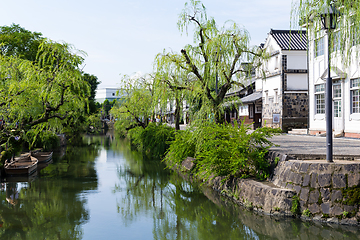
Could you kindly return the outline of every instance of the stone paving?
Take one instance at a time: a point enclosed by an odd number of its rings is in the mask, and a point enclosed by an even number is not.
[[[280,152],[287,155],[300,155],[309,156],[311,155],[320,157],[320,159],[326,159],[326,137],[306,135],[280,134],[282,135],[273,136],[271,141],[280,146],[274,146],[270,149],[274,151]],[[360,160],[360,139],[346,138],[333,138],[333,156],[352,156],[353,159]],[[180,129],[182,130],[186,129],[186,125],[180,125]],[[174,127],[174,124],[167,124],[169,125]]]
[[[321,155],[326,156],[326,137],[322,137],[305,135],[301,135],[281,134],[272,138],[271,141],[280,146],[275,146],[270,149],[272,150],[281,152],[285,154],[292,155]],[[360,139],[342,138],[333,138],[333,156],[354,156],[354,159],[360,159]]]

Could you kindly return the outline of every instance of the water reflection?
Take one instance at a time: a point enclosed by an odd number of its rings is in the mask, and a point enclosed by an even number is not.
[[[194,183],[187,182],[176,174],[164,169],[165,165],[155,160],[143,160],[140,156],[123,149],[127,163],[118,168],[119,183],[115,185],[114,193],[119,192],[123,193],[118,201],[117,209],[126,226],[137,223],[142,217],[147,216],[152,218],[153,226],[153,235],[151,239],[346,239],[359,239],[359,229],[354,227],[305,222],[291,218],[283,219],[278,219],[269,216],[256,214],[240,207],[211,189]]]
[[[359,239],[360,233],[357,228],[306,222],[290,219],[277,219],[247,211],[210,189],[188,181],[166,169],[159,160],[144,160],[139,153],[131,151],[127,143],[113,135],[87,137],[88,146],[81,148],[68,148],[54,156],[53,163],[39,171],[37,175],[22,179],[9,179],[0,185],[0,239],[151,239],[222,239]]]
[[[85,190],[93,189],[97,189],[97,177],[93,162],[98,152],[95,147],[85,149],[69,149],[63,158],[59,159],[55,154],[54,159],[54,163],[43,169],[39,173],[28,177],[7,177],[6,183],[2,183],[0,191],[0,197],[1,201],[0,210],[0,239],[82,239],[82,234],[81,225],[89,220],[89,216],[88,211],[85,207],[86,200],[78,197],[79,193]],[[81,184],[74,182],[75,177]]]

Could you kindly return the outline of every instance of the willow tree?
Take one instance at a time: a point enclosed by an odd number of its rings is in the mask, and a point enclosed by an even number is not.
[[[192,89],[192,83],[188,76],[188,72],[184,70],[174,63],[180,56],[175,53],[167,53],[164,51],[163,53],[156,56],[154,69],[155,73],[154,84],[155,101],[155,105],[159,104],[160,108],[164,108],[168,105],[169,101],[175,101],[175,129],[180,131],[180,119],[183,108],[183,104],[186,97]]]
[[[191,28],[194,39],[194,44],[185,46],[181,51],[181,57],[172,58],[172,61],[191,76],[196,79],[196,83],[200,91],[203,102],[200,113],[204,117],[210,113],[214,113],[218,122],[223,121],[222,116],[222,109],[225,95],[230,88],[235,85],[245,87],[242,82],[249,70],[242,67],[244,63],[251,64],[256,68],[256,64],[261,62],[255,60],[263,56],[263,52],[256,47],[250,47],[249,40],[249,34],[246,29],[242,28],[234,22],[228,20],[222,27],[218,27],[214,19],[207,16],[205,6],[199,1],[195,0],[191,0],[190,3],[186,3],[184,8],[179,16],[178,24],[179,30],[183,33],[187,33]]]
[[[10,153],[14,153],[15,149],[11,146],[18,145],[24,141],[29,142],[30,146],[46,131],[59,133],[63,130],[64,124],[83,115],[87,104],[89,93],[89,85],[82,78],[81,65],[85,59],[81,56],[85,53],[76,50],[71,45],[64,43],[59,43],[44,39],[39,46],[38,55],[36,63],[13,56],[6,56],[0,55],[0,115],[5,122],[2,126],[3,130],[1,133],[0,143],[5,151],[2,156],[5,157]],[[16,139],[18,144],[13,140]]]
[[[121,81],[121,88],[117,95],[122,97],[118,105],[113,107],[110,112],[114,117],[118,119],[115,126],[119,126],[119,129],[124,129],[128,130],[137,126],[141,126],[144,130],[148,124],[148,120],[154,113],[152,105],[153,99],[153,79],[146,77],[131,77],[127,75],[124,75]]]

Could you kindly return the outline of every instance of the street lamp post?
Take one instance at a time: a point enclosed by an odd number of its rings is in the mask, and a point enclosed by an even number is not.
[[[333,122],[332,89],[332,79],[330,75],[330,36],[331,30],[336,28],[337,17],[340,13],[331,5],[326,7],[323,13],[321,13],[321,20],[323,27],[326,31],[327,35],[327,59],[328,64],[326,84],[325,101],[326,123],[326,158],[327,162],[333,162]]]

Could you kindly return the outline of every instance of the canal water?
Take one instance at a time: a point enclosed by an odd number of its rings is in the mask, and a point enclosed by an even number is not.
[[[40,170],[36,175],[29,178],[7,178],[1,183],[0,196],[0,239],[107,239],[157,239],[161,240],[174,239],[218,240],[233,239],[360,239],[359,228],[334,225],[327,225],[291,219],[279,219],[250,212],[240,207],[208,188],[187,182],[177,175],[165,169],[163,164],[157,160],[143,160],[141,154],[131,151],[128,143],[112,135],[85,138],[88,145],[84,147],[63,149],[55,154],[52,163]]]

